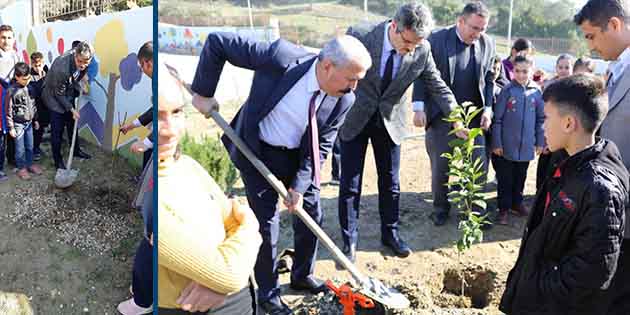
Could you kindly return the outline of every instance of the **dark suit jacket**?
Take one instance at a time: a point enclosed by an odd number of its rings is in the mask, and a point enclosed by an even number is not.
[[[56,58],[53,62],[51,67],[44,80],[42,94],[42,98],[47,107],[52,111],[59,113],[69,112],[73,107],[73,100],[80,95],[81,88],[79,83],[87,71],[85,70],[81,71],[77,79],[73,79],[73,75],[76,69],[76,65],[74,59],[74,53],[70,51]]]
[[[138,119],[141,124],[141,125],[146,127],[148,125],[153,121],[153,107],[152,107],[148,109],[145,112],[139,116]]]
[[[441,78],[445,81],[448,86],[452,87],[455,72],[456,60],[456,46],[457,36],[455,26],[434,31],[427,39],[431,44],[432,55],[436,65],[441,74]],[[482,106],[492,108],[494,96],[494,75],[493,62],[495,55],[495,48],[494,43],[490,37],[484,33],[475,45],[475,59],[477,62],[476,71],[479,75],[479,90],[483,104],[475,104],[477,107]],[[446,117],[450,113],[445,113],[432,95],[427,94],[426,88],[421,84],[414,84],[413,101],[424,101],[427,120],[426,128],[429,128],[433,121]]]
[[[261,147],[259,124],[293,86],[307,71],[316,59],[315,55],[291,43],[281,39],[271,43],[253,41],[231,33],[210,33],[203,48],[191,89],[199,95],[210,97],[214,96],[222,69],[226,61],[238,67],[246,68],[255,71],[248,99],[241,107],[231,123],[236,132],[256,155],[260,157]],[[319,108],[317,114],[320,150],[320,162],[324,162],[333,145],[338,129],[355,99],[354,92],[341,96],[334,108]],[[300,149],[300,167],[291,186],[297,192],[304,193],[312,183],[312,170],[309,141],[306,132],[302,139]],[[243,173],[257,172],[254,167],[225,135],[222,139],[235,166]]]
[[[381,94],[381,84],[380,67],[385,28],[389,20],[376,25],[367,25],[367,27],[352,27],[346,32],[361,41],[366,47],[371,56],[373,65],[368,71],[365,78],[359,82],[356,92],[357,98],[357,106],[353,106],[340,131],[341,140],[349,141],[356,137],[363,129],[374,113],[379,110],[389,135],[394,143],[400,144],[406,135],[408,121],[406,116],[409,104],[404,95],[410,85],[415,81],[424,88],[443,109],[449,112],[456,103],[453,95],[441,78],[432,58],[429,45],[426,41],[415,50],[413,54],[407,54],[402,58],[400,67],[395,77],[385,91]]]

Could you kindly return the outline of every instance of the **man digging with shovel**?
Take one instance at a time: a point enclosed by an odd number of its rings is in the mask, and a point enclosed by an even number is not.
[[[202,114],[209,115],[219,108],[214,96],[223,66],[227,61],[234,65],[255,71],[249,97],[231,124],[237,134],[263,163],[288,189],[288,195],[284,202],[290,212],[302,208],[320,225],[323,217],[319,202],[320,168],[332,146],[338,130],[355,98],[353,91],[371,65],[371,58],[363,45],[357,40],[348,36],[339,37],[327,42],[318,57],[287,41],[279,40],[272,43],[255,42],[230,33],[212,33],[208,37],[201,55],[192,87],[194,93],[192,103]],[[293,314],[280,298],[278,276],[275,263],[279,230],[278,194],[247,158],[238,149],[234,141],[224,136],[223,141],[244,182],[248,202],[258,219],[263,240],[255,267],[255,276],[258,287],[258,305],[268,314]],[[314,294],[325,290],[325,284],[313,276],[318,240],[304,222],[294,217],[293,224],[296,253],[292,270],[290,287],[295,290],[305,290]]]
[[[86,42],[81,42],[74,49],[55,59],[47,75],[43,85],[42,98],[50,111],[51,125],[51,138],[52,150],[55,167],[59,170],[66,170],[66,166],[62,160],[61,151],[62,135],[65,127],[69,141],[75,139],[77,131],[76,124],[80,116],[78,108],[73,106],[81,91],[80,81],[86,73],[94,53],[93,48]],[[61,171],[55,179],[56,185],[62,188],[69,187],[77,175],[68,168],[67,172]],[[89,160],[90,155],[82,151],[78,145],[71,145],[70,153],[76,157]],[[62,180],[58,182],[59,175]]]

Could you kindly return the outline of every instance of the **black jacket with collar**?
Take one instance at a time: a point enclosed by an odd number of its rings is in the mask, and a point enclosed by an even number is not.
[[[561,161],[546,180],[537,196],[525,230],[516,264],[509,274],[500,306],[501,311],[511,315],[522,314],[592,315],[603,314],[606,309],[607,289],[616,270],[623,234],[625,204],[628,198],[629,176],[615,144],[602,138],[593,146]]]

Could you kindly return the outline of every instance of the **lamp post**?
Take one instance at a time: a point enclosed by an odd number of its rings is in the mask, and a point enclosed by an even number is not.
[[[511,36],[512,26],[513,8],[513,0],[510,0],[509,20],[508,23],[508,32],[507,36],[508,48],[511,47]]]

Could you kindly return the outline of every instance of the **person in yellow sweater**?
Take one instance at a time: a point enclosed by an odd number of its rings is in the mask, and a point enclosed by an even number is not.
[[[181,86],[173,78],[163,64],[159,64],[159,84],[165,87],[158,92],[158,150],[159,154],[158,173],[158,269],[159,314],[228,314],[241,315],[254,313],[254,292],[249,279],[255,263],[259,247],[262,241],[257,220],[252,211],[247,207],[227,198],[216,183],[202,167],[190,157],[180,154],[178,144],[186,123],[183,112],[184,100]]]

